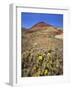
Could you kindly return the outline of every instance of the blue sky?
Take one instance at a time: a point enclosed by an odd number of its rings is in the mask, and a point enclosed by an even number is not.
[[[51,14],[37,13],[30,13],[22,12],[21,15],[21,27],[28,28],[30,28],[34,25],[40,22],[45,22],[45,23],[53,25],[53,26],[63,28],[63,14]]]

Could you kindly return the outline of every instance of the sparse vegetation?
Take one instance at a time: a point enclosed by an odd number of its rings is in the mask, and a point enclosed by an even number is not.
[[[45,50],[39,48],[39,51],[38,49],[36,50],[32,50],[32,49],[23,53],[22,56],[22,74],[23,78],[25,76],[38,76],[53,75],[59,75],[63,74],[63,60],[62,56],[63,58],[62,54],[62,50],[58,49],[58,48],[54,50],[47,50],[49,49]]]
[[[21,59],[22,57],[21,63],[22,61],[21,65],[22,63],[22,77],[32,77],[45,76],[58,75],[62,75],[63,73],[63,41],[64,40],[55,38],[55,32],[52,32],[53,28],[52,26],[51,30],[52,29],[50,33],[50,29],[48,34],[48,30],[44,31],[46,30],[43,31],[39,30],[41,31],[37,30],[36,32],[32,32],[26,33],[23,29],[22,32],[22,50],[21,55],[22,55]],[[55,31],[55,28],[54,29]]]

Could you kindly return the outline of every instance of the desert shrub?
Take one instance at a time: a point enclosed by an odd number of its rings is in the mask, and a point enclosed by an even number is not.
[[[53,50],[51,49],[47,50],[49,49],[40,49],[40,48],[36,50],[33,49],[35,48],[31,48],[31,50],[27,51],[25,51],[22,55],[22,75],[23,77],[32,76],[39,76],[54,75],[59,75],[63,74],[63,61],[62,50],[61,50],[58,48]]]

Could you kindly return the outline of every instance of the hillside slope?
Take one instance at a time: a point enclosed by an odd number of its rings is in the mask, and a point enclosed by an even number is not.
[[[22,53],[21,51],[22,55],[21,53],[22,57],[22,77],[27,76],[37,76],[52,75],[59,75],[63,74],[63,40],[64,39],[60,38],[61,39],[57,38],[57,35],[61,35],[63,32],[63,31],[51,25],[47,24],[43,22],[39,22],[41,23],[38,23],[28,30],[26,30],[22,29],[22,44],[21,42],[22,48]],[[45,75],[45,69],[47,73]]]

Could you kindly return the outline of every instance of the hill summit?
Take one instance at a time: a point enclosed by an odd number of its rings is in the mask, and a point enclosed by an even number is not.
[[[44,22],[40,22],[31,27],[31,30],[38,30],[39,29],[40,30],[45,29],[51,26],[53,26]]]

